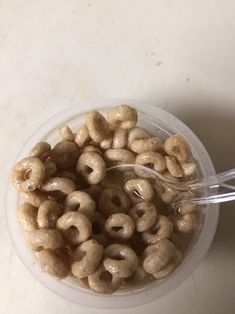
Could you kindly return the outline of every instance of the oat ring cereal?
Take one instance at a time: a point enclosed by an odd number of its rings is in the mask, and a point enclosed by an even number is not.
[[[99,293],[108,294],[112,293],[117,290],[120,286],[122,282],[122,278],[120,276],[114,275],[106,270],[102,264],[100,264],[98,268],[97,268],[95,272],[88,276],[88,283],[90,288],[95,291]]]
[[[68,141],[69,141],[73,142],[74,140],[74,135],[72,131],[69,126],[65,125],[64,124],[61,128],[60,126],[59,132],[63,140]]]
[[[78,129],[74,140],[77,145],[81,148],[82,148],[88,144],[91,140],[91,139],[88,129],[86,125],[81,126],[79,129]]]
[[[67,170],[62,170],[64,171],[60,171],[56,173],[56,176],[62,178],[69,179],[75,183],[76,185],[77,179],[77,174],[71,171]]]
[[[66,236],[67,231],[72,227],[76,228],[74,236],[70,239],[73,245],[74,244],[79,244],[87,240],[90,236],[92,232],[92,228],[91,223],[87,217],[83,214],[78,212],[68,212],[64,214],[57,220],[57,228]]]
[[[183,259],[183,254],[180,250],[176,250],[173,257],[172,258],[166,266],[161,269],[157,272],[153,273],[154,278],[159,280],[164,278],[166,277],[174,271],[181,263]]]
[[[166,169],[166,163],[165,158],[162,154],[155,152],[145,152],[137,155],[135,162],[137,165],[141,165],[148,166],[150,163],[153,167],[153,169],[160,173],[163,173]],[[137,168],[135,170],[136,173],[139,177],[148,178],[149,176],[145,171]]]
[[[93,140],[98,143],[100,143],[100,142],[108,137],[110,133],[110,129],[108,124],[104,117],[98,112],[96,111],[91,111],[93,112],[89,112],[86,116],[86,122],[89,134],[92,139]]]
[[[70,270],[69,269],[69,263],[66,263],[61,256],[61,254],[54,250],[43,250],[39,252],[38,253],[38,262],[42,270],[55,277],[59,279],[62,279],[68,276]]]
[[[159,242],[155,244],[148,247],[147,248],[144,253],[146,256],[143,262],[143,267],[146,272],[152,274],[156,273],[166,266],[172,258],[174,256],[176,249],[173,243],[166,239],[164,239]]]
[[[175,177],[179,178],[183,176],[184,174],[183,170],[176,158],[173,156],[167,156],[165,157],[166,161],[166,166],[170,174]]]
[[[79,174],[91,185],[100,183],[100,182],[105,176],[106,170],[106,166],[104,161],[102,157],[98,154],[94,152],[87,152],[82,154],[79,158],[77,162],[76,169],[78,173]]]
[[[60,191],[61,192],[65,195],[67,195],[71,193],[76,190],[76,186],[72,180],[66,178],[58,177],[54,177],[45,181],[41,186],[41,191],[46,192]]]
[[[74,261],[71,266],[71,270],[74,276],[78,278],[85,278],[87,277],[94,272],[102,257],[103,253],[103,246],[97,243],[95,240],[91,239],[84,242],[73,251],[73,256],[72,256]]]
[[[132,202],[135,203],[142,201],[151,201],[154,195],[154,190],[149,180],[145,179],[131,179],[127,181],[124,186],[124,189],[129,196]]]
[[[136,254],[133,249],[125,245],[119,244],[111,244],[105,249],[104,253],[106,257],[105,258],[103,264],[105,269],[114,275],[116,275],[122,278],[130,277],[137,267],[138,265],[138,259]]]
[[[59,249],[63,247],[64,243],[61,233],[58,230],[54,229],[36,229],[28,234],[27,238],[28,244],[31,249],[35,251],[39,251],[43,249]]]
[[[163,215],[159,215],[156,222],[147,230],[142,233],[142,235],[143,241],[144,241],[149,244],[152,244],[157,242],[161,240],[162,239],[170,238],[171,235],[173,231],[173,225],[171,221],[165,216]]]
[[[177,134],[175,134],[167,139],[165,142],[164,146],[166,153],[170,156],[174,156],[180,162],[186,162],[188,159],[189,155],[189,151],[188,146],[185,140],[181,135]]]
[[[133,206],[128,213],[128,214],[135,222],[136,226],[136,230],[139,232],[143,232],[149,229],[155,222],[157,218],[157,212],[156,208],[154,204],[150,202],[140,202]]]
[[[117,148],[115,149],[111,149],[107,150],[104,154],[105,160],[106,160],[110,162],[127,163],[131,164],[134,163],[135,159],[135,157],[134,153],[133,153],[128,150],[121,148]]]
[[[135,109],[130,107],[126,105],[121,105],[117,107],[116,107],[109,112],[107,119],[108,121],[113,128],[129,129],[135,127],[138,118],[137,113]]]
[[[127,146],[128,142],[128,131],[125,129],[117,129],[114,134],[113,139],[113,148],[119,149],[121,148],[125,148]]]
[[[46,200],[48,201],[43,202],[38,209],[37,219],[38,227],[41,228],[49,229],[50,228],[54,228],[58,219],[62,213],[62,208],[60,204],[55,201],[50,200]]]
[[[51,153],[51,159],[56,165],[59,170],[68,170],[71,168],[73,168],[76,163],[77,159],[79,155],[79,150],[77,145],[73,142],[66,140],[68,141],[63,140],[55,145]]]
[[[106,232],[110,235],[110,237],[118,239],[130,239],[134,233],[135,225],[132,219],[132,218],[125,214],[121,213],[117,213],[112,215],[106,220],[105,227]]]
[[[141,139],[145,139],[150,137],[150,135],[146,130],[142,128],[137,127],[135,128],[134,128],[129,131],[128,138],[128,146],[129,148],[131,144],[136,140]]]
[[[107,217],[112,214],[122,212],[126,212],[129,210],[130,206],[130,201],[128,197],[125,193],[125,192],[120,189],[116,188],[112,187],[114,188],[107,188],[102,191],[100,195],[99,202],[100,211]]]
[[[36,144],[31,151],[30,154],[31,157],[37,157],[42,160],[40,161],[44,161],[50,156],[51,150],[51,145],[46,142],[40,142]]]
[[[12,174],[12,182],[13,184],[19,191],[24,192],[30,192],[36,190],[42,183],[45,177],[45,167],[41,160],[39,158],[35,157],[27,157],[20,161],[14,166]]]
[[[104,151],[105,151],[112,148],[113,144],[113,135],[111,132],[111,135],[107,138],[103,140],[99,143],[100,145],[101,150]]]
[[[89,146],[84,147],[83,151],[84,153],[87,152],[94,152],[102,156],[102,152],[98,147],[91,145],[87,145]]]
[[[27,192],[21,193],[22,200],[27,203],[31,204],[33,206],[38,208],[41,204],[47,200],[48,200],[48,196],[43,193],[43,192],[37,190],[32,192]]]
[[[187,214],[180,215],[173,220],[174,226],[177,231],[181,233],[186,233],[184,234],[191,233],[195,230],[198,224],[198,219],[196,213],[185,213]]]
[[[149,137],[151,138],[142,139],[138,139],[134,141],[130,144],[130,149],[134,152],[138,154],[145,152],[154,152],[159,151],[162,147],[162,140],[158,137]]]
[[[54,176],[57,172],[58,170],[56,165],[53,161],[49,160],[47,160],[44,162],[45,170],[45,178],[49,178]]]
[[[86,215],[88,218],[93,216],[95,209],[96,206],[94,200],[86,193],[82,191],[75,191],[71,193],[67,195],[67,196],[64,203],[64,210],[65,212],[72,211],[77,211]]]
[[[29,232],[36,230],[38,228],[37,221],[37,215],[38,211],[35,207],[28,203],[25,203],[21,204],[17,211],[17,218],[22,227],[24,231]]]

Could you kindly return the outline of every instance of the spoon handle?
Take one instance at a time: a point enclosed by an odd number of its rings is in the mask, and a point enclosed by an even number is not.
[[[172,205],[175,208],[180,208],[180,206],[186,203],[193,203],[199,205],[205,205],[214,203],[220,203],[227,202],[235,200],[235,192],[228,192],[230,193],[225,193],[212,195],[199,197],[187,196],[182,196],[179,198],[175,199],[175,200]]]
[[[189,181],[188,186],[191,190],[193,190],[201,188],[212,188],[222,186],[226,187],[232,190],[235,190],[235,186],[227,184],[224,183],[232,180],[235,179],[235,168],[232,169],[228,170],[209,177],[202,180],[200,180],[190,183]]]
[[[108,168],[107,171],[120,168],[137,168],[143,171],[157,181],[169,187],[182,192],[192,191],[196,190],[209,189],[211,190],[220,186],[231,190],[235,191],[235,185],[228,184],[226,182],[230,181],[235,178],[235,168],[231,169],[203,179],[189,181],[183,182],[175,182],[170,179],[165,177],[153,169],[147,167],[142,165],[132,164],[121,164]]]
[[[179,208],[182,204],[187,203],[194,203],[200,205],[204,205],[212,203],[219,203],[231,201],[235,200],[235,185],[225,183],[234,179],[235,179],[235,168],[225,171],[201,180],[197,180],[185,182],[174,182],[163,176],[154,170],[141,165],[129,164],[123,164],[125,165],[120,165],[109,168],[108,170],[127,167],[138,168],[144,171],[160,182],[171,188],[173,188],[182,192],[182,194],[173,201],[172,205],[175,209]],[[192,194],[184,194],[191,191],[200,191],[200,193],[204,192],[202,196],[198,197]],[[219,192],[220,189],[224,191]],[[225,189],[228,192],[224,192]]]

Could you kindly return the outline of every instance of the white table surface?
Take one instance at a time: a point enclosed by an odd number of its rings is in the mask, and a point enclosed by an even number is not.
[[[211,155],[217,171],[235,167],[235,64],[234,60],[235,38],[235,2],[227,0],[134,0],[86,0],[82,1],[78,0],[0,0],[0,148],[0,200],[1,204],[0,219],[0,314],[83,313],[109,313],[109,311],[80,307],[53,294],[36,281],[19,260],[8,238],[4,212],[4,196],[7,175],[17,152],[31,132],[49,117],[83,99],[102,97],[122,97],[142,100],[164,108],[180,118],[193,129],[205,145]],[[234,205],[230,203],[222,207],[218,230],[211,249],[194,274],[181,286],[160,300],[133,309],[113,310],[114,313],[215,314],[235,314],[235,214]]]

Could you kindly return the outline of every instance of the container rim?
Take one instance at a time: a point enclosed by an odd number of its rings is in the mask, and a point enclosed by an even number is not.
[[[18,194],[12,186],[9,178],[7,183],[5,200],[6,204],[6,216],[8,229],[10,237],[18,255],[30,273],[45,286],[57,294],[71,301],[83,306],[114,309],[132,307],[140,305],[157,299],[168,293],[177,287],[189,277],[197,267],[207,252],[213,240],[217,227],[219,215],[219,204],[210,204],[205,220],[204,226],[199,237],[199,240],[188,255],[187,259],[179,269],[171,275],[168,279],[157,286],[144,290],[126,294],[115,294],[106,296],[88,292],[84,289],[77,289],[63,281],[57,280],[42,272],[36,265],[32,254],[27,248],[21,236],[22,232],[17,222],[16,215],[12,215],[12,208],[15,208],[18,198]],[[171,114],[159,108],[139,101],[119,98],[105,98],[91,101],[82,102],[63,111],[50,118],[37,129],[29,138],[21,149],[16,159],[17,160],[25,156],[34,144],[44,138],[51,131],[64,122],[76,116],[84,113],[92,109],[103,107],[112,107],[122,104],[126,104],[134,107],[138,110],[158,118],[163,124],[170,125],[176,130],[184,135],[191,143],[196,151],[200,153],[200,165],[202,168],[203,174],[207,176],[215,174],[215,170],[212,162],[204,146],[193,132],[180,120]]]

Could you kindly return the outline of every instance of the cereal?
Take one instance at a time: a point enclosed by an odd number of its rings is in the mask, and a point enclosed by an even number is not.
[[[46,142],[40,142],[36,144],[31,151],[30,154],[31,157],[38,157],[41,161],[45,161],[50,155],[51,151],[51,145]]]
[[[64,203],[64,210],[65,212],[72,211],[77,211],[85,215],[89,218],[90,217],[94,214],[95,208],[95,203],[93,199],[86,193],[81,191],[74,191],[67,196]]]
[[[161,198],[164,203],[169,204],[173,201],[178,194],[178,191],[174,189],[164,185],[160,185],[160,187],[156,182],[154,185],[154,189],[155,189],[157,193]],[[178,182],[179,180],[179,178],[173,176],[167,171],[162,175],[168,179],[173,182]]]
[[[183,215],[195,212],[197,209],[196,204],[190,203],[184,203],[180,206],[179,211],[179,212],[182,216]]]
[[[176,158],[171,156],[167,156],[165,157],[166,159],[166,165],[168,170],[171,175],[175,177],[179,177],[179,178],[183,176],[183,174],[184,174],[182,169]]]
[[[56,174],[57,177],[69,179],[75,183],[75,185],[77,181],[77,177],[76,173],[75,173],[71,171],[66,170],[58,172]]]
[[[63,125],[63,126],[59,128],[59,132],[62,138],[62,140],[69,141],[74,141],[74,135],[72,131],[69,126],[65,125]]]
[[[41,228],[47,228],[45,229],[55,228],[57,220],[60,216],[62,213],[62,208],[59,203],[55,202],[57,201],[48,200],[41,204],[38,210],[37,219],[38,227]]]
[[[159,215],[157,221],[146,231],[142,233],[142,237],[145,242],[149,244],[153,244],[161,240],[162,239],[169,238],[171,235],[173,231],[173,225],[171,221],[165,216],[163,215]]]
[[[56,165],[53,161],[49,160],[47,160],[44,162],[45,170],[45,177],[48,178],[52,177],[53,176],[57,173],[57,169],[58,170]]]
[[[58,252],[46,249],[40,251],[37,256],[38,262],[43,272],[45,272],[59,279],[62,279],[68,276],[69,272],[69,267],[63,260]]]
[[[100,144],[100,148],[104,151],[108,149],[111,149],[112,147],[113,141],[113,137],[111,136],[109,137],[108,138],[101,141]]]
[[[87,145],[89,146],[84,147],[83,151],[84,153],[87,152],[94,152],[102,156],[102,152],[99,148],[92,145]]]
[[[92,274],[95,270],[101,259],[103,254],[103,246],[97,243],[95,240],[91,239],[84,242],[73,251],[73,253],[72,257],[74,261],[71,266],[71,270],[74,276],[78,278],[83,278],[87,277]]]
[[[69,179],[65,178],[58,177],[54,177],[47,180],[42,184],[40,189],[44,192],[59,191],[63,193],[65,195],[67,195],[71,193],[76,190],[76,187],[73,181]]]
[[[24,202],[31,204],[33,206],[38,208],[41,204],[47,200],[48,200],[48,197],[44,194],[41,192],[37,190],[36,190],[32,192],[22,193],[20,194]]]
[[[132,202],[135,203],[143,201],[151,201],[154,195],[154,191],[152,186],[150,182],[146,179],[131,179],[127,181],[124,186],[124,189],[129,196]]]
[[[125,129],[117,129],[114,134],[113,139],[113,148],[117,149],[124,148],[127,146],[128,140],[128,131]]]
[[[187,163],[181,163],[181,167],[183,171],[183,174],[186,176],[190,176],[194,174],[196,170],[197,167],[195,163],[189,162]]]
[[[196,228],[198,224],[198,219],[196,214],[192,213],[187,213],[183,215],[181,215],[173,220],[175,229],[179,232],[181,233],[185,233],[185,234],[193,232]]]
[[[126,212],[129,210],[130,206],[130,201],[126,194],[121,190],[117,188],[107,188],[102,191],[100,196],[99,203],[100,211],[106,216],[108,216],[115,213]]]
[[[75,244],[73,245],[79,244],[85,241],[90,237],[92,230],[91,222],[89,220],[84,214],[77,212],[68,212],[64,214],[57,220],[57,227],[68,239],[70,243]],[[70,228],[75,226],[76,230]],[[72,232],[69,231],[71,230]]]
[[[110,171],[112,166],[123,164],[141,165],[153,169],[173,183],[183,182],[196,179],[198,170],[186,140],[180,134],[175,134],[164,140],[137,125],[137,110],[126,105],[121,105],[112,109],[107,115],[107,119],[97,111],[89,111],[83,124],[74,132],[66,125],[57,128],[61,139],[52,149],[50,143],[40,142],[34,146],[29,155],[14,166],[11,178],[13,184],[19,192],[19,199],[24,202],[17,208],[17,219],[23,230],[28,246],[32,250],[42,271],[58,279],[64,279],[75,285],[92,290],[96,293],[110,294],[119,289],[135,286],[142,289],[144,285],[155,280],[162,280],[172,273],[182,263],[184,255],[192,238],[192,234],[199,224],[199,207],[189,203],[182,203],[177,212],[173,210],[172,203],[176,197],[181,195],[180,191],[153,179],[149,173],[134,167],[124,167]]]
[[[88,129],[86,125],[81,126],[79,129],[78,129],[74,139],[75,143],[81,148],[82,148],[88,144],[91,140],[91,139]]]
[[[141,265],[138,265],[137,267],[131,276],[127,278],[126,282],[128,285],[128,283],[133,285],[134,284],[138,284],[147,278],[148,274],[145,271]]]
[[[87,183],[92,184],[98,184],[105,176],[106,171],[106,167],[105,163],[103,159],[99,154],[92,152],[87,152],[82,154],[79,158],[76,166],[76,170],[79,174],[83,176]]]
[[[157,272],[156,272],[153,274],[154,278],[158,280],[162,279],[166,277],[174,271],[181,263],[183,259],[183,255],[181,251],[180,250],[176,250],[174,255],[172,259],[171,259],[167,265]]]
[[[59,231],[55,229],[38,229],[29,233],[27,238],[28,244],[31,249],[35,251],[39,251],[43,249],[58,249],[63,247],[64,243],[63,239]]]
[[[62,141],[58,143],[57,143],[53,149],[51,155],[51,159],[56,165],[59,170],[68,170],[73,167],[76,163],[77,159],[79,155],[79,150],[77,146],[74,142],[68,141]]]
[[[37,220],[37,208],[28,203],[24,203],[22,204],[21,204],[17,211],[17,218],[21,225],[24,231],[29,232],[33,231],[37,229],[38,229]]]
[[[184,138],[179,134],[174,134],[165,141],[164,148],[166,152],[168,155],[176,157],[176,159],[180,162],[185,162],[188,160],[189,154],[189,149],[187,144]]]
[[[128,138],[128,146],[129,148],[131,144],[136,140],[149,138],[150,136],[150,135],[146,130],[142,128],[137,127],[135,128],[134,128],[129,131]]]
[[[119,276],[115,275],[112,274],[105,269],[103,265],[100,265],[96,270],[95,272],[88,276],[88,279],[89,287],[93,290],[99,293],[109,294],[112,293],[117,290],[120,286],[122,282],[122,280]]]
[[[146,272],[152,274],[156,273],[166,266],[172,258],[174,256],[176,249],[173,243],[172,244],[169,240],[163,239],[165,240],[162,240],[156,244],[147,247],[144,253],[146,256],[143,262],[143,267]]]
[[[170,188],[165,188],[165,191],[162,193],[160,195],[161,198],[164,203],[169,204],[174,200],[177,195],[177,193],[175,192],[176,191]]]
[[[105,249],[104,254],[106,256],[103,263],[105,269],[109,272],[114,275],[116,275],[122,278],[130,277],[137,267],[138,265],[138,258],[135,252],[131,248],[126,245],[120,244],[111,244]]]
[[[154,204],[150,202],[141,202],[136,204],[132,207],[128,213],[130,217],[134,220],[136,224],[136,228],[137,232],[143,232],[147,230],[155,223],[157,216],[157,212],[156,208]]]
[[[99,143],[103,140],[109,137],[110,131],[109,125],[108,124],[104,117],[98,112],[96,111],[92,111],[86,114],[86,123],[91,139],[98,143]]]
[[[45,177],[45,167],[44,165],[40,159],[36,157],[27,157],[22,160],[15,165],[13,169],[11,178],[13,184],[19,191],[24,192],[30,192],[35,190],[40,186],[43,181]]]
[[[110,216],[109,216],[107,220],[106,219],[105,228],[106,232],[108,233],[110,237],[120,239],[130,239],[134,233],[135,225],[133,221],[128,215],[121,213],[117,213]]]
[[[121,105],[112,109],[109,113],[107,117],[107,120],[112,127],[114,128],[129,129],[135,127],[138,117],[137,111],[135,109],[130,107],[126,105]]]
[[[163,173],[166,169],[166,162],[164,156],[163,157],[160,153],[154,152],[145,152],[137,155],[135,162],[137,165],[152,166],[154,167],[152,168],[158,172]],[[143,170],[137,168],[136,167],[135,172],[139,177],[147,178],[151,176],[148,174]]]
[[[135,162],[135,156],[131,151],[121,148],[113,148],[115,149],[110,149],[106,151],[105,150],[104,156],[105,160],[112,162],[126,163],[130,163],[131,164]]]
[[[138,139],[132,142],[129,147],[134,152],[138,154],[145,152],[154,152],[159,151],[162,147],[162,140],[158,137],[152,137],[150,138],[142,139]]]

